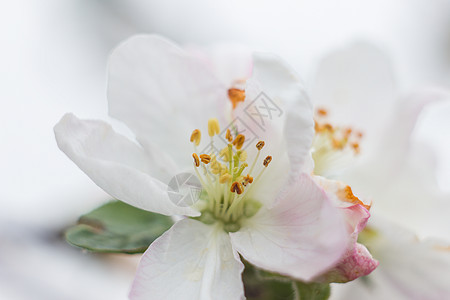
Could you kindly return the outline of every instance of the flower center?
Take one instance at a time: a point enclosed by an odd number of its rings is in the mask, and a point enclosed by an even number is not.
[[[314,173],[325,177],[334,175],[332,173],[338,169],[344,168],[349,162],[349,160],[360,153],[360,144],[363,134],[359,131],[357,131],[350,127],[339,127],[331,125],[327,120],[328,115],[328,111],[322,108],[321,108],[316,111],[315,118],[315,135],[312,147],[312,155],[314,162]]]
[[[255,185],[263,175],[272,160],[272,156],[266,156],[262,162],[263,168],[255,174],[255,167],[259,161],[260,155],[265,144],[264,141],[260,141],[255,145],[257,152],[251,163],[248,159],[248,154],[243,148],[245,141],[245,136],[236,132],[233,135],[229,128],[226,131],[225,137],[227,144],[224,148],[219,151],[214,151],[214,137],[218,135],[220,131],[219,123],[217,119],[210,119],[208,122],[208,134],[211,138],[211,149],[206,151],[208,153],[198,153],[197,148],[201,140],[201,134],[200,130],[196,129],[192,132],[190,140],[193,143],[195,151],[192,155],[194,162],[194,169],[202,186],[202,191],[200,194],[200,201],[196,204],[201,213],[199,220],[205,223],[210,224],[217,222],[223,222],[225,231],[232,232],[239,230],[241,218],[247,218],[255,215],[261,206],[259,202],[249,197],[251,191]]]

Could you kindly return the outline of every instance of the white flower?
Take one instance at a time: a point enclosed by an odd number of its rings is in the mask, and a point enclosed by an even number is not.
[[[359,43],[330,55],[320,63],[312,89],[312,98],[319,109],[317,119],[322,126],[331,123],[339,142],[349,129],[352,133],[341,148],[323,142],[318,132],[314,145],[323,151],[315,154],[316,167],[315,172],[330,178],[337,178],[350,184],[358,193],[368,195],[373,199],[372,216],[367,229],[362,233],[361,240],[380,263],[379,267],[367,277],[345,285],[336,285],[333,297],[345,299],[442,299],[450,294],[449,278],[450,260],[448,245],[423,238],[432,237],[450,238],[448,229],[449,195],[444,195],[436,186],[434,169],[430,163],[432,152],[411,140],[411,135],[420,112],[429,104],[449,97],[448,93],[437,90],[429,90],[416,93],[401,101],[396,101],[396,92],[390,63],[383,53],[371,45]]]
[[[106,123],[99,121],[80,120],[71,114],[66,115],[54,128],[58,145],[93,181],[112,196],[139,208],[167,215],[183,215],[191,218],[183,218],[153,243],[142,257],[130,295],[132,299],[243,299],[244,293],[241,277],[243,267],[238,254],[258,267],[303,280],[310,280],[334,264],[342,254],[347,244],[344,222],[326,194],[309,176],[301,173],[309,159],[309,149],[313,136],[312,108],[295,74],[279,59],[270,55],[255,55],[252,76],[245,83],[245,90],[228,86],[218,79],[196,58],[164,39],[156,36],[136,36],[126,41],[114,51],[109,62],[108,98],[110,115],[124,122],[136,135],[137,144],[118,134]],[[190,206],[174,202],[167,191],[167,184],[175,175],[188,171],[197,171],[203,190],[199,201]],[[254,120],[258,105],[249,106],[262,92],[283,109],[282,114],[264,121],[263,127]],[[234,110],[229,100],[244,95],[245,101],[237,101]],[[219,124],[231,124],[230,131],[221,131]]]

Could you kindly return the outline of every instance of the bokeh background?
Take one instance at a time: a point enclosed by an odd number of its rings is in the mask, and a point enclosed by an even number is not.
[[[183,45],[209,45],[221,42],[237,42],[256,50],[275,52],[292,64],[308,84],[320,59],[332,51],[358,41],[366,41],[375,44],[391,58],[400,95],[423,86],[450,87],[450,1],[442,0],[296,0],[229,0],[225,1],[189,0],[146,1],[132,0],[17,0],[0,3],[0,180],[0,299],[126,299],[139,256],[91,255],[66,244],[61,238],[63,230],[75,222],[79,216],[111,198],[84,175],[56,146],[52,129],[65,112],[72,112],[83,118],[100,118],[112,122],[121,132],[128,133],[125,127],[106,116],[106,65],[109,52],[122,40],[136,33],[159,33]],[[443,103],[424,112],[414,133],[417,137],[435,148],[438,155],[437,179],[442,189],[450,192],[450,105]]]

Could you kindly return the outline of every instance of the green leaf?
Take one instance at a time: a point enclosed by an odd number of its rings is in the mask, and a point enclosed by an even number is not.
[[[104,205],[81,217],[76,225],[65,232],[65,238],[71,244],[92,251],[98,252],[121,253],[143,253],[154,240],[172,226],[173,222],[170,217],[164,216],[139,209],[119,201],[113,201]]]
[[[284,277],[260,270],[244,260],[245,268],[242,277],[244,284],[246,299],[249,300],[296,300],[296,295],[290,278]]]
[[[329,298],[330,294],[330,285],[321,283],[306,283],[297,281],[290,277],[284,276],[280,274],[263,270],[256,267],[244,260],[245,267],[242,278],[244,283],[245,293],[248,300],[301,300],[325,300]]]
[[[319,283],[306,283],[298,281],[296,281],[295,284],[299,297],[300,300],[325,300],[329,298],[330,294],[330,286],[329,284]]]

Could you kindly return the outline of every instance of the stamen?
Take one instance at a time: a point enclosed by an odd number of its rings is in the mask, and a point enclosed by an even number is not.
[[[234,176],[237,177],[241,176],[242,173],[245,168],[248,167],[248,164],[244,162],[237,171],[236,175]]]
[[[195,129],[192,133],[190,138],[190,142],[193,142],[197,147],[200,143],[201,139],[201,131],[197,129]]]
[[[219,178],[219,182],[222,184],[226,183],[226,182],[230,181],[231,177],[232,178],[230,174],[229,173],[225,173]]]
[[[250,182],[250,184],[253,183],[253,177],[251,177],[248,173],[247,176],[246,175],[243,179],[243,183],[241,183],[245,186],[244,187],[248,185]]]
[[[205,164],[207,164],[211,161],[211,157],[207,154],[201,154],[200,157],[201,161]]]
[[[260,150],[264,147],[265,143],[264,141],[260,141],[256,144],[256,148],[259,150]]]
[[[211,156],[211,163],[210,168],[213,174],[220,174],[223,172],[221,171],[227,168],[219,162],[217,160],[215,155],[213,153]]]
[[[333,126],[331,124],[327,123],[323,125],[323,130],[331,132],[333,132]]]
[[[257,154],[254,160],[250,169],[249,173],[253,173],[252,172],[259,158],[259,156],[261,152],[260,150],[264,147],[265,143],[264,141],[259,141],[256,145],[256,147],[258,150]]]
[[[344,141],[336,139],[337,138],[332,138],[332,144],[333,148],[338,149],[343,149],[344,145]]]
[[[238,194],[239,195],[243,193],[244,189],[243,185],[239,182],[233,182],[233,184],[231,186],[230,191],[234,193],[234,192]]]
[[[345,131],[344,135],[347,139],[351,134],[352,132],[352,128],[347,128]]]
[[[222,149],[219,154],[219,157],[222,158],[223,161],[228,162],[229,162],[231,158],[229,154],[229,149],[230,148],[226,147]]]
[[[219,134],[220,130],[219,122],[218,122],[217,118],[212,118],[208,120],[208,133],[210,137],[212,137],[217,134]]]
[[[265,169],[264,167],[254,179],[251,175],[253,170],[248,170],[249,164],[246,162],[248,155],[246,151],[242,150],[246,137],[242,134],[235,133],[235,137],[233,140],[232,129],[227,129],[225,137],[229,143],[225,148],[221,150],[219,155],[215,155],[213,151],[207,155],[206,153],[200,154],[196,149],[192,155],[195,165],[194,169],[199,180],[207,195],[204,199],[206,203],[202,209],[202,215],[212,214],[212,217],[219,219],[228,224],[235,224],[244,214],[245,206],[248,201],[246,198],[248,191],[254,187],[253,183],[259,180]],[[212,146],[214,136],[220,133],[220,127],[217,119],[213,118],[208,120],[208,133],[211,138],[211,144]],[[194,150],[201,143],[201,134],[200,130],[196,129],[192,133],[190,139],[194,146]],[[253,168],[258,160],[261,150],[265,145],[264,141],[259,141],[256,145],[258,152],[251,168]],[[271,156],[267,156],[263,163],[266,168],[273,159]],[[227,163],[222,164],[219,160],[219,156],[223,158]],[[250,211],[253,215],[259,208],[255,206],[256,208]],[[244,169],[248,175],[243,176]]]
[[[268,167],[269,163],[272,161],[272,157],[271,156],[267,156],[264,160],[263,165],[265,166],[263,167]]]
[[[238,156],[240,161],[243,162],[247,160],[248,156],[247,152],[245,150],[243,151],[238,151],[237,154]]]
[[[317,114],[322,117],[328,116],[327,115],[328,113],[326,109],[320,108],[318,109],[317,110]]]
[[[230,129],[227,129],[226,134],[226,139],[229,141],[227,142],[232,142],[233,138],[231,134]]]
[[[195,153],[193,153],[192,156],[194,159],[194,163],[196,167],[199,167],[200,165],[200,161],[198,155]]]
[[[233,145],[237,148],[235,149],[240,150],[242,147],[245,141],[245,136],[241,134],[238,134],[235,139],[234,138]]]
[[[355,154],[359,154],[360,150],[360,147],[358,143],[354,143],[351,145],[355,153]]]
[[[232,146],[231,144],[228,144],[228,149],[229,165],[229,172],[232,173],[233,163],[233,158],[232,160],[233,155],[233,151]]]
[[[230,88],[228,91],[228,96],[232,104],[233,109],[235,109],[237,106],[239,102],[244,102],[245,98],[245,91],[243,90],[238,89],[234,88]]]
[[[320,172],[326,172],[331,163],[335,167],[340,167],[350,154],[356,156],[361,152],[360,143],[363,134],[359,131],[347,126],[345,127],[333,126],[327,121],[328,111],[319,109],[316,111],[315,122],[315,129],[316,133],[314,139],[312,149],[312,155],[315,162],[314,172],[319,175],[325,175]]]

